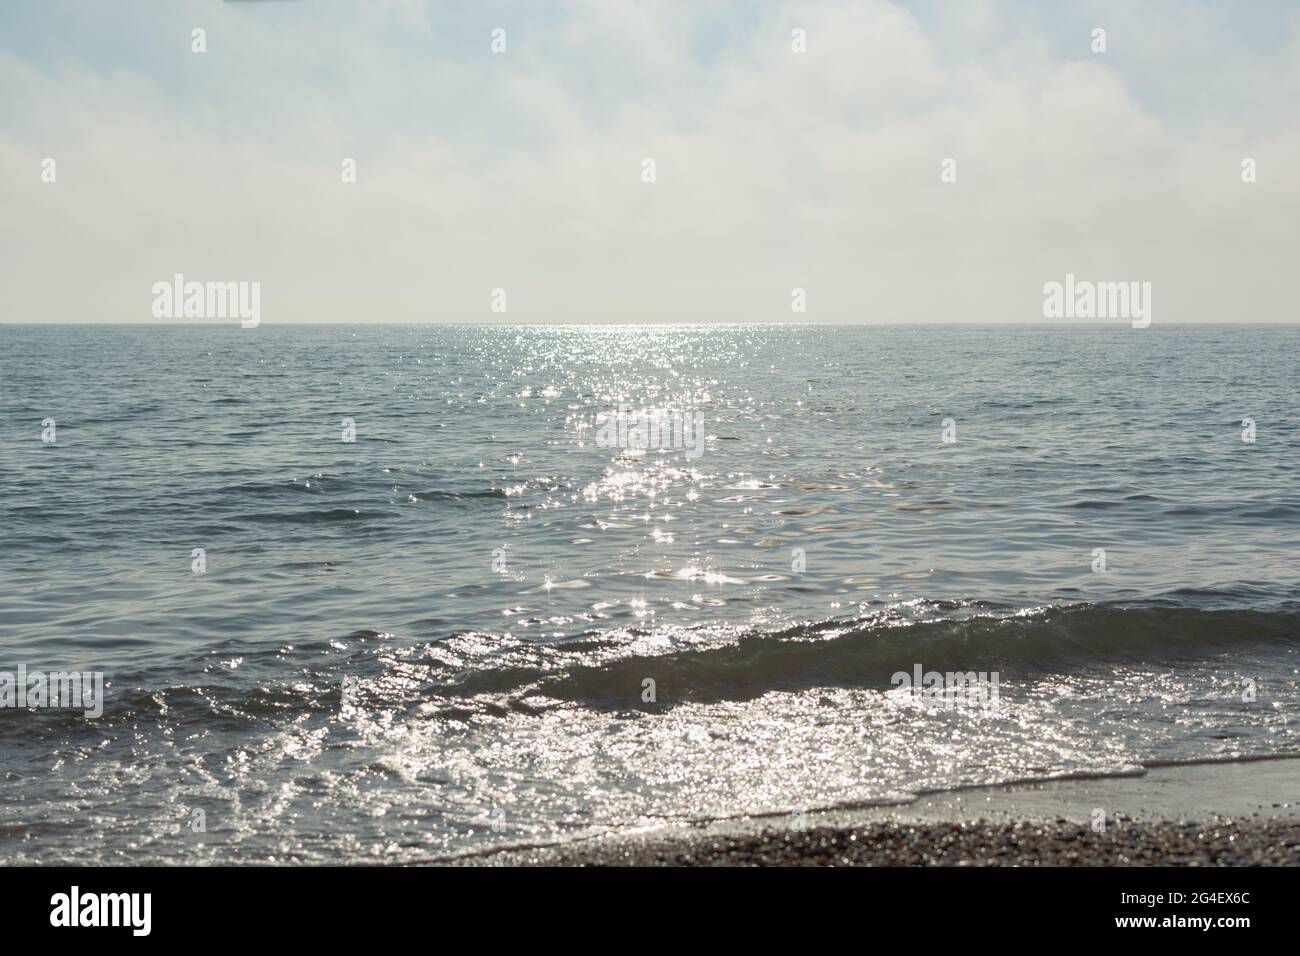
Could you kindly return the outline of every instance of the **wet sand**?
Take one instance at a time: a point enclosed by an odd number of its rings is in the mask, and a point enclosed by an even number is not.
[[[808,865],[961,866],[1205,866],[1300,865],[1300,759],[1153,768],[1138,776],[1018,785],[934,794],[902,806],[841,809],[612,834],[552,846],[506,850],[455,861],[463,864],[594,866]]]

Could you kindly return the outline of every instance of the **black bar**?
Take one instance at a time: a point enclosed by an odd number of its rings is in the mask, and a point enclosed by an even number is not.
[[[505,937],[534,942],[560,935],[615,943],[621,931],[629,945],[655,940],[678,947],[686,925],[700,925],[700,934],[765,940],[794,931],[822,939],[848,931],[873,945],[886,940],[959,942],[968,934],[994,933],[1007,942],[1071,942],[1102,937],[1172,939],[1194,934],[1229,944],[1243,932],[1289,929],[1294,923],[1295,872],[1281,869],[1092,868],[776,869],[565,869],[561,872],[539,868],[252,868],[0,868],[1,911],[11,940],[27,940],[30,933],[118,939],[122,942],[260,942],[393,944],[406,935],[454,946],[447,933],[466,934],[496,948]],[[58,893],[69,897],[76,885],[82,904],[92,894],[149,893],[149,934],[136,936],[127,909],[119,927],[52,926]],[[1118,925],[1124,919],[1153,920],[1155,925]],[[1245,918],[1246,925],[1223,924]]]

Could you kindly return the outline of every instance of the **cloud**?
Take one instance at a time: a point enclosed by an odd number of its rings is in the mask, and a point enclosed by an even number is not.
[[[572,2],[540,11],[532,5],[403,4],[241,4],[132,8],[129,16],[79,18],[88,8],[5,9],[5,34],[27,40],[0,48],[0,200],[11,228],[0,234],[0,321],[150,321],[151,283],[170,276],[262,282],[264,321],[491,321],[490,290],[507,288],[511,321],[1041,321],[1041,285],[1065,275],[1152,281],[1157,321],[1291,321],[1289,284],[1300,204],[1300,137],[1293,122],[1300,57],[1294,20],[1280,19],[1266,40],[1211,6],[1100,6],[1110,51],[1089,52],[1090,16],[1019,4],[963,5],[957,26],[919,6],[852,2],[778,5]],[[808,289],[807,316],[789,313],[791,287]],[[189,52],[189,29],[207,29],[208,53]],[[1259,182],[1240,182],[1242,157],[1258,160]],[[40,183],[40,160],[58,161],[58,183]],[[342,158],[357,159],[359,182],[340,182]],[[508,52],[492,54],[489,31],[507,29]],[[956,159],[957,183],[940,182],[940,162]],[[792,28],[807,30],[807,53],[791,51]],[[655,158],[657,182],[641,182],[642,158]]]

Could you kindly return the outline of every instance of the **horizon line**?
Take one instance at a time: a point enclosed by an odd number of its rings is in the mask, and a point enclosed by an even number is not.
[[[737,326],[835,328],[918,328],[923,327],[966,328],[1028,327],[1033,328],[1083,328],[1110,329],[1130,327],[1128,319],[1061,320],[970,322],[953,321],[815,322],[755,320],[702,321],[698,320],[630,322],[500,321],[486,320],[480,321],[378,322],[317,321],[261,322],[257,327],[301,328],[318,327],[560,327],[568,328],[721,327]],[[191,322],[161,321],[97,321],[83,322],[65,321],[45,322],[0,320],[0,326],[43,328],[136,327],[209,329],[230,328],[242,330],[238,321],[202,319]],[[1186,320],[1181,322],[1152,323],[1149,328],[1213,327],[1222,328],[1300,327],[1300,320],[1235,322]]]

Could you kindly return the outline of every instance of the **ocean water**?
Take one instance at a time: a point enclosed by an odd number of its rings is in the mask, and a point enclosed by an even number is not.
[[[78,710],[0,708],[0,862],[413,862],[643,826],[908,800],[925,791],[1068,775],[1137,773],[1155,764],[1300,754],[1300,329],[1255,327],[417,327],[239,327],[0,327],[0,671],[76,668],[105,675],[103,716],[91,720]],[[909,695],[891,675],[915,669],[998,673],[997,700],[964,708]],[[623,448],[600,427],[621,406],[703,421],[699,443]]]

